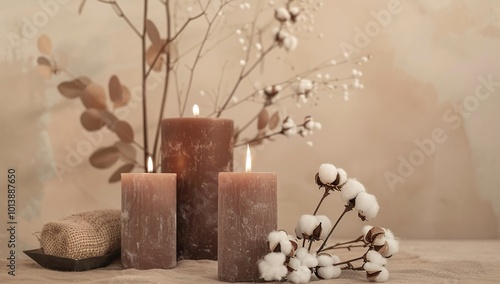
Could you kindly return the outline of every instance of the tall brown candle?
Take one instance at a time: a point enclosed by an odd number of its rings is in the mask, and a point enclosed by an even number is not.
[[[230,282],[255,282],[259,281],[258,261],[268,254],[267,235],[277,228],[277,182],[276,173],[253,173],[249,172],[243,173],[221,172],[219,176],[219,214],[218,261],[218,276],[220,280]]]
[[[233,121],[226,119],[196,118],[179,118],[163,119],[162,124],[162,172],[168,172],[177,173],[177,259],[217,259],[217,236],[218,192],[217,177],[219,172],[232,171],[233,165]]]
[[[134,173],[123,173],[121,177],[122,183],[122,199],[121,258],[123,268],[150,269],[157,268],[166,269],[176,267],[176,174]]]

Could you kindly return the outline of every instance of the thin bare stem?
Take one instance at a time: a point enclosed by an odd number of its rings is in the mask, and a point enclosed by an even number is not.
[[[251,144],[261,140],[268,139],[272,137],[277,135],[284,134],[284,132],[285,131],[281,130],[280,131],[265,135],[265,136],[255,138],[251,140],[242,142],[234,145],[236,146],[233,147],[238,147],[243,146],[247,144]]]
[[[242,69],[239,77],[221,108],[217,111],[217,113],[216,117],[218,118],[227,107],[232,98],[236,92],[239,86],[245,77],[248,76],[263,59],[268,53],[276,47],[276,44],[272,44],[269,48],[264,51],[259,59],[255,61],[253,65],[245,72],[245,70],[243,67]]]
[[[58,69],[62,72],[65,73],[69,76],[73,78],[75,78],[77,77],[66,69]]]
[[[330,193],[328,189],[325,189],[325,191],[319,202],[314,211],[313,215],[316,215],[322,203],[325,199]]]
[[[161,122],[164,116],[164,111],[166,103],[169,85],[169,82],[171,70],[170,68],[171,54],[167,54],[165,65],[166,65],[166,70],[164,86],[158,120],[154,142],[153,151],[153,156],[155,159],[155,161],[158,161],[157,156],[159,140],[159,136],[161,127]],[[171,41],[170,36],[171,32],[170,11],[170,4],[168,0],[165,4],[166,22],[167,40],[165,41],[169,42]]]
[[[333,264],[335,266],[346,264],[359,260],[363,259],[364,257],[364,255],[362,255],[362,256],[348,260],[346,261]]]
[[[361,236],[355,239],[350,241],[337,243],[331,246],[324,248],[323,251],[325,251],[335,249],[345,249],[343,248],[350,250],[350,248],[355,247],[365,247],[369,246],[369,243],[365,242],[363,238],[365,237],[362,234]],[[364,244],[356,245],[351,245],[357,243],[358,243],[361,242]]]
[[[180,117],[183,117],[186,108],[192,85],[197,64],[199,63],[201,57],[200,56],[202,52],[204,47],[208,40],[208,37],[210,34],[211,29],[220,12],[223,8],[226,5],[223,3],[215,13],[214,17],[208,22],[208,26],[206,30],[203,38],[201,42],[201,44],[195,57],[195,59],[190,69],[190,75],[188,80],[188,84],[186,92],[182,106]],[[205,7],[203,11],[206,12],[207,7]]]
[[[148,0],[144,0],[144,4],[143,27],[143,32],[141,36],[142,52],[142,100],[143,122],[144,144],[145,151],[144,152],[144,169],[147,173],[147,159],[149,155],[148,144],[148,133],[147,112],[146,89],[146,83],[147,79],[146,72],[146,32],[147,34],[146,27],[148,7]]]
[[[256,120],[258,119],[260,112],[259,112],[243,126],[237,131],[235,132],[234,137],[237,137],[247,128]],[[265,108],[264,106],[263,108]]]
[[[173,37],[167,36],[167,39],[158,52],[150,65],[150,67],[147,72],[145,76],[149,76],[150,72],[152,71],[155,64],[168,45],[175,41],[176,39],[188,25],[190,22],[200,17],[205,14],[205,10],[203,12],[199,14],[188,19],[175,35]],[[170,18],[168,18],[166,22],[170,22]],[[166,5],[167,7],[168,5],[168,1]]]
[[[319,253],[322,251],[326,244],[329,238],[345,214],[353,209],[353,207],[351,203],[347,204],[349,205],[346,205],[344,210],[337,220],[336,222],[325,239],[324,239],[322,244],[318,250],[317,249],[317,253]]]
[[[125,20],[125,21],[132,29],[136,35],[142,38],[142,36],[138,29],[133,25],[129,18],[125,15],[123,11],[117,2],[113,0],[98,0],[99,2],[111,5],[117,15]]]

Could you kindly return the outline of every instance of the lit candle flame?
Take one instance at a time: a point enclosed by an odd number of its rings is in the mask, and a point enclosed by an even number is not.
[[[198,117],[200,113],[200,110],[197,104],[194,104],[193,107],[193,115],[196,117]]]
[[[152,173],[153,171],[153,161],[151,156],[148,156],[147,161],[147,171],[148,173]]]
[[[247,145],[246,165],[245,170],[247,172],[251,172],[251,154],[250,149],[248,144]]]

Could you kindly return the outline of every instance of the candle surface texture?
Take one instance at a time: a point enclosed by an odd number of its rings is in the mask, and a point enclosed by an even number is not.
[[[269,251],[267,243],[267,235],[277,228],[277,186],[276,173],[238,173],[220,172],[219,177],[219,220],[218,275],[220,280],[231,282],[255,282],[259,281],[258,261],[264,257]]]
[[[224,119],[198,118],[172,118],[162,120],[162,172],[168,172],[177,173],[177,253],[178,259],[217,259],[218,207],[218,172],[232,171],[233,165],[233,131],[234,125],[232,120]]]
[[[121,256],[123,268],[150,269],[159,268],[164,269],[176,267],[176,174],[135,173],[125,173],[121,175],[122,183],[122,201]]]

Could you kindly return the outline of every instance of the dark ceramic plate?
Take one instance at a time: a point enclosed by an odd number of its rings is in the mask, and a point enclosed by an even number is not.
[[[24,253],[34,260],[36,262],[43,267],[53,270],[66,271],[83,271],[97,268],[106,266],[111,263],[114,258],[120,253],[118,252],[112,253],[107,255],[88,258],[82,259],[73,259],[61,257],[50,255],[45,254],[42,249],[25,250]]]

